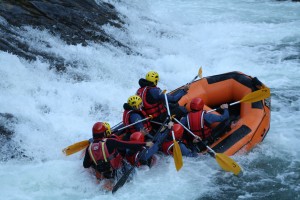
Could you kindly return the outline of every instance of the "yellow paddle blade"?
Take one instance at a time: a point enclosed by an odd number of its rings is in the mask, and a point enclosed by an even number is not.
[[[67,147],[62,150],[65,155],[67,156],[75,153],[85,148],[89,145],[89,141],[87,140],[85,140],[74,144]]]
[[[202,65],[199,69],[198,74],[199,78],[202,79]]]
[[[270,95],[270,89],[266,87],[266,88],[261,89],[248,94],[241,99],[240,102],[246,102],[250,103],[260,101],[269,97],[270,97],[271,93]]]
[[[238,175],[241,171],[241,167],[232,159],[224,154],[220,153],[216,153],[215,156],[216,160],[223,170],[232,172],[236,175]]]
[[[176,169],[178,171],[182,168],[183,164],[182,155],[181,150],[177,141],[175,140],[173,140],[174,144],[173,151],[173,156]]]

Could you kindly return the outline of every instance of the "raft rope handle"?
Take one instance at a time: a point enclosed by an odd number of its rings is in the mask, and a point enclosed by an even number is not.
[[[105,145],[104,147],[105,143],[106,142],[102,142],[102,149],[103,157],[105,161],[106,162],[107,162],[107,158],[105,152]]]
[[[92,148],[92,144],[90,144],[89,147],[88,151],[89,151],[90,156],[95,164],[96,166],[97,164],[96,159],[94,157],[92,153],[91,146]]]
[[[99,165],[98,164],[95,158],[92,153],[91,146],[92,148],[92,144],[91,143],[88,150],[90,155],[90,156],[95,164],[95,165]],[[107,162],[107,158],[105,152],[105,145],[104,147],[105,143],[106,142],[102,142],[101,146],[102,144],[102,151],[105,162]]]
[[[172,152],[171,154],[171,147],[173,149],[174,143],[174,142],[168,147],[167,152],[169,155],[173,154],[173,150]]]
[[[191,129],[190,126],[189,117],[189,113],[187,116],[187,120],[188,128]]]
[[[202,111],[201,116],[201,128],[203,131],[204,125],[204,111]]]
[[[144,94],[145,92],[148,87],[147,85],[142,92],[141,94],[142,102],[142,107],[144,107],[143,101],[144,103],[144,97],[145,99]]]

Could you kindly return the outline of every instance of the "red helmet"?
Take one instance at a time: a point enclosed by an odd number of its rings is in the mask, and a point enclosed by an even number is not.
[[[130,141],[133,141],[144,142],[144,135],[140,132],[136,132],[132,133],[130,137]]]
[[[203,110],[204,105],[204,101],[200,98],[195,98],[191,101],[190,105],[190,109],[193,111],[196,111]]]
[[[99,138],[103,138],[105,136],[105,132],[107,129],[105,125],[103,124],[105,123],[100,122],[96,122],[93,127],[92,129],[93,135],[93,137],[94,139]]]
[[[178,140],[182,139],[183,134],[184,130],[184,128],[179,124],[174,124],[173,128],[175,139]]]

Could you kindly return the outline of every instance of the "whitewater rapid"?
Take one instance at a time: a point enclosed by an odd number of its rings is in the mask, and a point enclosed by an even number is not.
[[[68,45],[63,41],[47,32],[28,27],[19,34],[26,35],[30,44],[44,48],[44,42],[52,44],[47,51],[60,56],[70,63],[76,63],[76,67],[69,67],[66,73],[57,73],[53,70],[49,70],[49,64],[39,60],[30,62],[9,53],[0,51],[0,113],[12,113],[18,119],[14,127],[15,132],[11,146],[1,148],[1,154],[8,154],[16,148],[21,149],[27,157],[0,161],[0,199],[12,200],[51,199],[132,199],[284,199],[300,199],[300,151],[298,147],[300,140],[300,72],[300,4],[287,1],[257,0],[229,0],[189,1],[180,0],[106,1],[114,5],[126,23],[121,30],[107,25],[103,27],[106,32],[131,48],[136,54],[127,54],[125,50],[108,44]],[[138,88],[138,79],[144,76],[150,70],[156,70],[161,76],[159,86],[170,91],[192,80],[197,74],[200,65],[203,69],[203,77],[233,71],[240,71],[259,79],[271,88],[272,98],[271,129],[263,142],[252,151],[244,155],[237,155],[232,158],[244,168],[243,177],[236,177],[222,170],[211,156],[196,159],[184,158],[184,168],[177,173],[172,159],[158,159],[158,165],[149,170],[145,169],[137,171],[133,181],[127,184],[114,195],[101,191],[92,176],[83,168],[79,153],[67,157],[62,154],[62,149],[76,142],[91,138],[91,126],[97,121],[107,121],[113,126],[122,120],[123,104]]]

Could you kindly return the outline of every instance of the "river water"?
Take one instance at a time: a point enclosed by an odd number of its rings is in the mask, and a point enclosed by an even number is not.
[[[1,199],[9,200],[54,199],[90,199],[194,199],[273,199],[300,200],[300,150],[298,146],[300,141],[300,4],[287,1],[259,0],[165,0],[125,1],[106,1],[114,5],[126,23],[121,30],[108,26],[103,27],[105,31],[131,48],[135,53],[128,55],[124,49],[107,44],[69,45],[46,31],[40,31],[29,27],[20,34],[25,35],[31,44],[42,48],[43,42],[51,43],[49,51],[62,57],[70,63],[76,63],[76,67],[69,67],[66,73],[59,74],[49,69],[49,64],[39,60],[30,62],[6,52],[0,52],[0,113],[11,113],[18,119],[14,126],[15,133],[10,144],[2,147],[0,169],[0,187]],[[93,177],[83,168],[80,153],[66,157],[60,152],[63,148],[77,142],[91,137],[91,127],[97,121],[108,121],[113,126],[122,120],[123,103],[139,88],[137,81],[150,70],[158,71],[161,78],[158,86],[169,91],[190,81],[198,72],[200,65],[203,69],[203,77],[233,71],[240,71],[252,76],[256,76],[271,89],[272,97],[271,129],[263,142],[250,152],[231,157],[244,168],[243,176],[238,177],[222,171],[214,159],[206,157],[196,159],[184,158],[184,167],[177,173],[172,158],[160,158],[157,165],[150,169],[142,169],[137,171],[132,182],[128,183],[114,195],[100,190]],[[10,158],[12,151],[23,151],[26,157]]]

